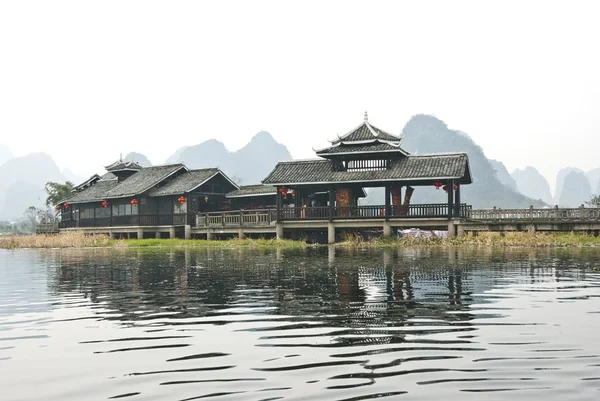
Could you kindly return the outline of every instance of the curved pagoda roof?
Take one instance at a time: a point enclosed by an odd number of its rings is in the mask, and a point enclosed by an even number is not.
[[[366,154],[395,153],[401,156],[405,156],[409,154],[400,147],[401,138],[374,126],[368,120],[368,115],[365,111],[364,119],[362,123],[346,134],[332,141],[330,146],[316,151],[317,155],[325,158],[338,156]]]
[[[128,161],[118,160],[113,163],[107,166],[105,166],[105,168],[108,172],[127,171],[138,171],[142,169],[142,166],[132,161]]]

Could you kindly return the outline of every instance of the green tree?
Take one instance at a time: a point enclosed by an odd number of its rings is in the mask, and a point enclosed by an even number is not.
[[[600,195],[593,195],[591,199],[588,201],[586,203],[591,206],[596,207],[600,207]]]
[[[63,184],[54,182],[47,182],[45,186],[45,190],[48,195],[46,202],[46,206],[51,207],[56,205],[71,196],[71,192],[74,186],[72,182],[68,181]]]

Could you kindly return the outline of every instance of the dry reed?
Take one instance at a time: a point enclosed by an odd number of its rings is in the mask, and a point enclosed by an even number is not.
[[[107,235],[100,234],[94,235],[87,235],[81,232],[68,232],[56,235],[48,234],[41,234],[18,236],[12,236],[0,237],[0,248],[8,249],[23,248],[73,248],[96,247],[105,247],[111,245],[115,245]]]

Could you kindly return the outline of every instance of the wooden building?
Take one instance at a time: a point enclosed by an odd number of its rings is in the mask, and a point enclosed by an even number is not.
[[[163,229],[178,226],[195,226],[197,213],[221,210],[227,202],[226,194],[239,187],[217,168],[190,170],[183,164],[171,164],[143,168],[135,163],[120,160],[106,167],[106,172],[103,176],[95,175],[74,188],[73,195],[56,207],[61,213],[60,229],[92,227],[158,227]]]
[[[400,147],[401,138],[379,129],[370,123],[366,113],[363,122],[346,134],[330,142],[331,146],[316,151],[317,159],[280,162],[262,183],[274,187],[282,196],[277,196],[277,214],[280,220],[295,219],[303,212],[285,207],[282,201],[288,193],[293,192],[297,202],[297,207],[311,207],[309,194],[328,193],[328,199],[325,206],[311,208],[310,215],[316,218],[365,218],[401,216],[406,217],[446,217],[450,219],[463,216],[468,207],[460,202],[460,186],[472,183],[467,153],[455,153],[412,155]],[[410,205],[411,193],[419,186],[433,186],[448,193],[439,204]],[[383,187],[385,191],[385,205],[359,206],[358,198],[364,193],[364,188]]]

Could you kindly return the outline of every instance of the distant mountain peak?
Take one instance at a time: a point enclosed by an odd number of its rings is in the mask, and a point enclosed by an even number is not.
[[[244,185],[257,184],[272,170],[278,161],[291,160],[291,155],[285,145],[278,143],[268,131],[259,131],[240,149],[234,152],[229,151],[223,143],[215,139],[209,139],[198,144],[179,149],[168,160],[172,162],[183,162],[190,168],[218,167],[231,177],[239,181]]]

